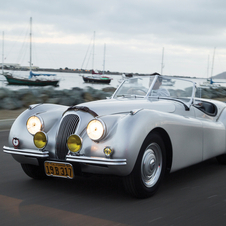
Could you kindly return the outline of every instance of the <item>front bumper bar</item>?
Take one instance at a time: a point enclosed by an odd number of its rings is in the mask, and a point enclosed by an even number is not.
[[[95,157],[76,156],[66,155],[66,161],[75,162],[90,164],[106,165],[111,166],[117,166],[126,165],[127,164],[126,159],[110,159]]]
[[[89,164],[101,165],[110,166],[120,166],[127,165],[127,163],[126,159],[108,159],[106,158],[94,157],[78,156],[66,155],[66,162],[75,162]],[[29,157],[48,158],[49,156],[49,152],[47,151],[36,150],[28,149],[17,149],[10,147],[3,146],[3,152],[6,153],[16,155],[21,155]]]
[[[17,155],[20,155],[32,157],[47,158],[49,157],[49,152],[47,151],[34,150],[28,149],[17,149],[9,147],[4,146],[3,148],[3,152],[5,153]]]

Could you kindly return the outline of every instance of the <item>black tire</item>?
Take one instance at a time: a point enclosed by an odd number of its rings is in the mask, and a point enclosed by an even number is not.
[[[30,177],[34,179],[39,179],[37,180],[45,179],[47,177],[44,170],[44,167],[42,167],[42,163],[40,166],[38,166],[27,164],[21,164],[23,171]]]
[[[225,165],[226,165],[226,154],[222,154],[224,155],[217,156],[216,158],[218,162],[219,163]]]
[[[151,133],[145,140],[142,146],[135,165],[133,170],[130,175],[123,178],[123,180],[126,191],[136,198],[146,198],[151,196],[157,191],[162,180],[165,174],[166,168],[166,152],[164,143],[161,137],[158,133]]]

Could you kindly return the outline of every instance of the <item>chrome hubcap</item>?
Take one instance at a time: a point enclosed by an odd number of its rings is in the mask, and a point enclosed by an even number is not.
[[[143,156],[141,164],[141,174],[142,180],[145,186],[147,187],[151,187],[155,185],[159,178],[161,173],[162,167],[162,157],[161,150],[160,146],[156,143],[151,143],[146,149]]]

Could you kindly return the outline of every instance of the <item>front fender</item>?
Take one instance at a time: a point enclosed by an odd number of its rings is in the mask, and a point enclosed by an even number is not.
[[[98,143],[92,142],[88,144],[92,147],[87,148],[87,152],[85,151],[85,155],[97,157],[104,157],[103,149],[107,146],[112,148],[114,150],[112,158],[115,159],[127,159],[127,165],[122,168],[119,174],[124,176],[130,174],[136,162],[139,152],[144,141],[147,136],[152,130],[156,128],[163,127],[164,118],[166,117],[166,113],[150,110],[141,110],[135,114],[129,113],[125,115],[105,116],[101,118],[107,125],[108,133],[105,139]],[[107,124],[106,122],[110,120],[110,116],[114,122],[110,127],[108,122]],[[89,150],[95,150],[92,152]]]
[[[26,125],[28,118],[34,115],[38,115],[43,121],[44,127],[44,132],[48,132],[62,115],[63,113],[68,107],[66,106],[51,104],[40,104],[42,105],[37,105],[26,110],[19,115],[14,122],[10,130],[8,141],[9,142],[9,146],[12,146],[12,139],[15,137],[19,138],[20,142],[20,147],[23,148],[34,148],[33,140],[33,136],[28,132]]]

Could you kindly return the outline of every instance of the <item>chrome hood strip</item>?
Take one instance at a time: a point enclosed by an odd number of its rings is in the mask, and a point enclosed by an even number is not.
[[[114,166],[121,165],[119,166],[126,165],[127,165],[127,163],[126,159],[111,159],[101,158],[91,157],[79,156],[75,156],[67,155],[66,157],[66,161],[78,162],[81,163],[94,164],[105,165]]]
[[[33,157],[38,157],[45,158],[49,157],[49,152],[47,151],[42,151],[27,149],[17,149],[9,147],[4,146],[3,148],[3,152],[5,153],[17,155],[21,155]]]

